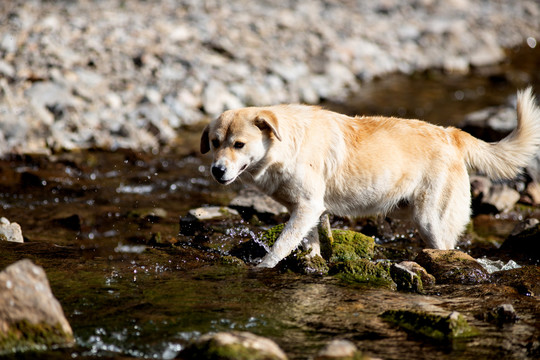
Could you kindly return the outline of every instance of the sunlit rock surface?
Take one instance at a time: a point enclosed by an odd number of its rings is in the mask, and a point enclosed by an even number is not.
[[[0,272],[0,354],[18,351],[45,349],[54,346],[64,346],[73,344],[74,340],[72,330],[64,314],[61,306],[52,293],[44,270],[40,267],[35,265],[29,260],[21,260]]]

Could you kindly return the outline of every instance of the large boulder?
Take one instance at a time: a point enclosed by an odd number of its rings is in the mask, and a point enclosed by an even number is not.
[[[73,344],[74,340],[72,330],[64,315],[61,305],[52,293],[44,270],[29,260],[21,260],[7,267],[4,271],[0,272],[0,354],[14,351],[37,350],[54,346],[65,346]]]

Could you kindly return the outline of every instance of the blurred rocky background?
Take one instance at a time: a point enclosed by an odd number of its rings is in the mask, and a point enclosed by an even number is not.
[[[534,48],[540,35],[540,3],[535,0],[510,1],[502,0],[414,0],[354,1],[312,0],[308,1],[186,0],[139,1],[133,0],[90,0],[66,1],[10,0],[0,4],[0,154],[12,152],[46,153],[57,150],[95,147],[107,149],[127,148],[154,151],[175,139],[177,130],[183,126],[204,121],[228,108],[289,102],[318,103],[322,100],[339,100],[360,89],[362,84],[390,73],[409,73],[435,67],[450,72],[467,72],[470,68],[497,63],[505,58],[505,49],[525,43]]]

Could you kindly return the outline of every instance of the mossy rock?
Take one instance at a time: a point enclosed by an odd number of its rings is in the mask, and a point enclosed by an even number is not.
[[[392,264],[390,271],[392,278],[396,284],[398,290],[403,291],[414,292],[419,293],[423,293],[424,291],[422,279],[420,275],[414,272],[399,264]]]
[[[65,333],[60,324],[53,326],[43,323],[34,324],[26,320],[23,320],[9,325],[7,332],[0,332],[0,355],[14,352],[33,351],[38,351],[59,346],[68,346],[74,343],[73,335]]]
[[[470,337],[478,335],[478,331],[468,324],[467,320],[463,316],[457,312],[452,312],[448,314],[440,314],[421,311],[403,310],[388,310],[380,316],[385,320],[391,322],[408,331],[416,334],[436,340],[443,341]]]
[[[361,233],[348,230],[333,230],[332,233],[333,237],[332,252],[329,261],[333,263],[348,261],[354,261],[360,259],[370,259],[374,256],[375,243],[374,239]]]
[[[380,262],[373,262],[366,259],[357,259],[355,260],[349,260],[333,264],[330,270],[329,274],[336,276],[346,282],[351,284],[371,286],[380,287],[384,287],[395,291],[397,287],[390,274],[390,266],[388,263]]]

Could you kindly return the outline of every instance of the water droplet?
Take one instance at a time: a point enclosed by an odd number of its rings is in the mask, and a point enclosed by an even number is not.
[[[537,42],[535,38],[533,37],[529,37],[526,39],[527,45],[531,48],[535,48],[537,44]]]

